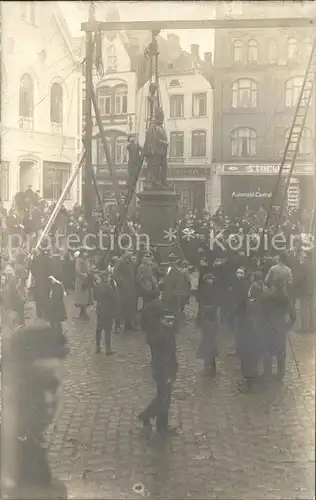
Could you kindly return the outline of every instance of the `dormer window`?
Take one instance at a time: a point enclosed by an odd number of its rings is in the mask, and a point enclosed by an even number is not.
[[[181,87],[181,82],[179,80],[175,79],[171,80],[171,81],[169,85],[169,87],[175,88],[176,87]]]
[[[111,72],[113,72],[117,71],[117,56],[116,49],[114,45],[112,45],[108,48],[107,55],[107,70]]]

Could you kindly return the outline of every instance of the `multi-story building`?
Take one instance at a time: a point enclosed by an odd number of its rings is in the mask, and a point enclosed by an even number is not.
[[[181,50],[179,39],[176,35],[169,35],[169,41],[171,46],[180,48],[178,54],[172,63],[161,61],[159,79],[160,95],[161,103],[165,116],[165,127],[169,138],[168,161],[168,181],[173,184],[180,197],[180,206],[183,210],[196,209],[200,211],[209,206],[211,199],[211,181],[210,176],[212,159],[213,129],[213,91],[210,76],[212,69],[212,53],[206,53],[201,61],[198,45],[191,45],[191,53]],[[141,121],[140,142],[144,142],[147,118],[143,98],[147,98],[149,81],[139,90],[138,101],[138,112]],[[142,190],[142,178],[138,188]]]
[[[73,169],[77,163],[81,148],[82,123],[81,108],[81,71],[73,51],[72,38],[58,6],[58,2],[2,2],[2,41],[1,82],[2,91],[1,122],[2,129],[0,198],[9,206],[18,191],[24,191],[30,185],[49,201],[58,199]],[[66,205],[81,201],[81,181],[78,177],[68,195]]]
[[[314,34],[312,29],[304,28],[289,28],[217,30],[215,34],[214,85],[214,137],[213,192],[218,204],[222,204],[228,210],[234,211],[247,205],[255,208],[269,203],[275,185],[280,164],[293,118],[311,51]],[[312,101],[307,117],[294,172],[295,194],[292,198],[293,206],[299,203],[302,208],[311,209],[315,192],[314,182],[315,162],[315,152],[313,140],[315,136],[315,105]],[[279,11],[272,12],[268,15],[290,17],[295,13],[286,13],[282,7]],[[239,15],[251,17],[249,3],[245,12],[240,11]],[[255,13],[254,18],[261,14]]]

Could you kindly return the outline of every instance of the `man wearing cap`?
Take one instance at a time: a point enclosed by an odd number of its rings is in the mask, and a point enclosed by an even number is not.
[[[165,437],[168,432],[172,431],[168,425],[168,414],[171,401],[172,385],[176,377],[178,366],[176,356],[175,327],[176,319],[174,315],[166,311],[160,298],[152,300],[145,306],[142,316],[142,328],[146,335],[146,340],[151,352],[151,364],[153,377],[157,385],[157,394],[148,407],[141,412],[138,417],[143,424],[145,429],[151,431],[151,419],[156,419],[156,428],[157,432],[161,437]]]

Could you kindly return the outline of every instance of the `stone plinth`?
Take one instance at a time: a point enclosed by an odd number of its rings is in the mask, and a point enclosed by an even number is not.
[[[178,217],[178,200],[179,196],[172,190],[151,190],[147,189],[137,194],[139,200],[141,232],[149,235],[151,245],[164,245],[168,243],[164,231],[173,228]]]

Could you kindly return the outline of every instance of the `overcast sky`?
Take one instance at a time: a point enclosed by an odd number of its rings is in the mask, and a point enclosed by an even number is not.
[[[210,18],[214,17],[214,10],[215,2],[173,2],[139,1],[137,2],[130,1],[126,2],[95,2],[97,6],[96,13],[96,18],[101,21],[105,20],[106,13],[108,8],[115,6],[119,12],[122,21],[129,20],[170,20],[197,19]],[[80,24],[87,19],[88,14],[89,2],[75,2],[68,1],[59,3],[67,22],[73,36],[80,36],[82,33],[80,29]],[[213,30],[193,30],[189,31],[185,30],[173,31],[179,35],[183,49],[189,50],[191,44],[200,44],[200,55],[203,57],[203,52],[213,51]],[[163,37],[168,31],[165,31],[160,33]]]

